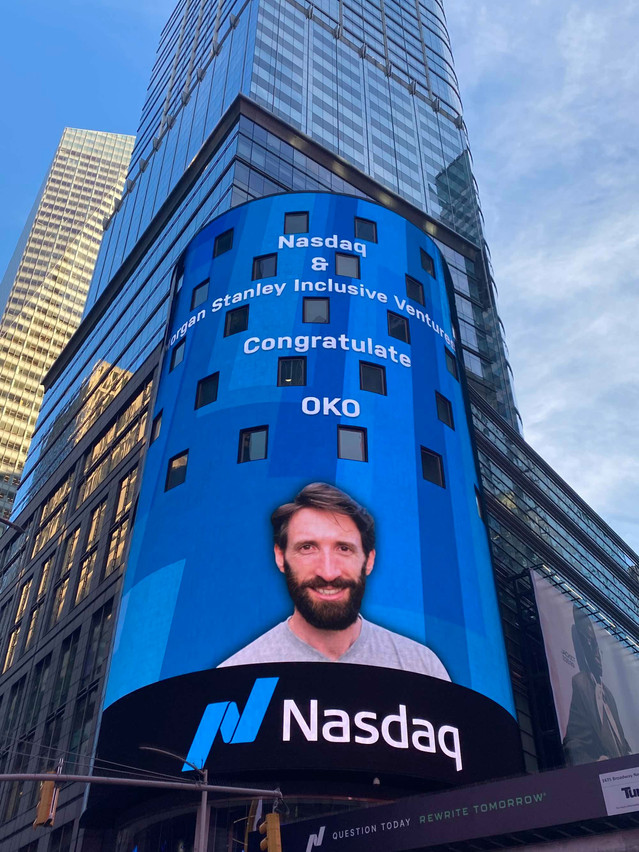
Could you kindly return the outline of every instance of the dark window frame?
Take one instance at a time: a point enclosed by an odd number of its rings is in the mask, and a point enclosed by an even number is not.
[[[229,251],[232,249],[234,236],[233,235],[234,229],[232,228],[217,235],[214,241],[213,257],[216,258]],[[228,237],[230,234],[230,243],[227,247],[219,248],[223,243],[224,238]]]
[[[389,336],[400,341],[410,344],[411,340],[410,329],[408,318],[387,309],[387,324]],[[399,336],[391,332],[391,317],[397,320],[401,320],[403,326],[407,335],[404,336]]]
[[[437,416],[440,421],[453,430],[455,430],[453,410],[451,401],[438,391],[435,391]],[[442,417],[442,410],[444,410],[447,416]]]
[[[338,275],[349,278],[359,280],[361,279],[361,264],[359,255],[345,252],[336,251],[335,256],[335,274]],[[341,259],[348,259],[349,262],[355,259],[357,267],[357,274],[355,275],[340,271],[339,267]]]
[[[257,256],[253,258],[252,271],[252,280],[254,281],[277,276],[277,261],[278,257],[277,253],[269,253],[263,255]],[[275,262],[275,266],[273,272],[268,275],[261,271],[261,264],[269,259],[274,258]]]
[[[442,455],[424,446],[420,446],[420,454],[423,480],[442,488],[446,488],[446,480]],[[426,475],[425,460],[429,459],[435,463],[439,475],[434,478]]]
[[[240,430],[238,448],[237,464],[242,464],[257,461],[266,460],[268,457],[268,437],[269,430],[268,425],[260,425],[262,426],[251,427]],[[265,432],[265,438],[264,455],[257,458],[247,458],[243,457],[245,449],[250,452],[250,442],[245,446],[245,436],[249,436],[259,432]]]
[[[377,244],[378,240],[377,235],[377,222],[361,217],[354,217],[354,231],[355,239]],[[367,225],[372,225],[373,229],[373,237],[371,238],[358,234],[358,224],[360,223]]]
[[[149,443],[152,444],[156,441],[159,436],[161,431],[161,425],[162,421],[163,409],[161,409],[155,416],[152,421],[150,435],[150,439]]]
[[[307,385],[307,356],[284,356],[278,358],[277,383],[277,387],[302,387]],[[301,362],[303,366],[303,381],[298,383],[297,382],[283,381],[281,368],[284,363],[296,361]]]
[[[426,273],[432,277],[435,277],[435,262],[433,257],[424,249],[420,247],[420,260],[422,268]]]
[[[330,324],[330,306],[330,297],[318,297],[307,296],[303,297],[302,312],[302,322],[305,323]],[[327,320],[311,320],[305,318],[306,310],[306,305],[312,302],[325,302],[327,307]]]
[[[181,451],[170,458],[167,463],[164,492],[167,492],[183,484],[186,480],[186,478],[188,463],[189,449]],[[170,484],[170,481],[172,472],[172,464],[177,460],[185,457],[185,463],[183,467],[184,473],[183,478],[178,482]]]
[[[309,211],[291,211],[285,213],[284,220],[284,234],[288,235],[305,234],[309,233]],[[296,216],[306,216],[305,220],[306,228],[303,230],[288,230],[287,226],[289,217],[293,217]]]
[[[359,360],[359,368],[360,388],[362,391],[374,393],[385,396],[387,395],[387,390],[386,369],[384,365],[377,364],[370,362]],[[365,387],[364,376],[367,368],[373,370],[381,376],[381,384],[382,390],[377,390],[370,387]]]
[[[173,372],[184,360],[185,354],[186,339],[184,338],[177,343],[171,351],[169,367],[169,372]],[[181,357],[177,360],[178,353],[181,353]]]
[[[425,292],[423,283],[406,273],[405,278],[406,294],[409,299],[425,307]],[[410,289],[411,287],[417,290],[418,296],[411,295]]]
[[[368,463],[368,436],[366,427],[361,427],[347,426],[339,424],[337,427],[337,459],[361,462]],[[352,458],[348,456],[344,456],[340,455],[340,435],[345,432],[360,433],[363,437],[363,458]]]
[[[249,306],[247,303],[246,305],[242,305],[237,308],[231,309],[226,312],[224,326],[224,337],[228,337],[238,333],[242,333],[248,330],[249,318]],[[246,327],[234,330],[230,330],[230,326],[232,321],[231,318],[241,314],[246,316]]]
[[[217,400],[219,388],[219,370],[200,379],[197,384],[194,405],[194,410],[197,410],[211,404]],[[214,386],[214,397],[206,401],[202,401],[203,389],[209,386]],[[210,385],[204,385],[207,381]]]
[[[459,382],[459,371],[458,362],[456,356],[445,346],[445,355],[446,367],[449,373]]]
[[[191,311],[195,310],[203,304],[208,297],[208,292],[211,279],[207,278],[194,287],[192,292],[190,309]],[[205,288],[204,297],[196,303],[196,295]]]

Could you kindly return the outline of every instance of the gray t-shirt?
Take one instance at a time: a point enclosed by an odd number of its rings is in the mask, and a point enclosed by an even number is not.
[[[218,667],[278,662],[337,662],[384,667],[423,674],[450,681],[448,673],[436,654],[426,646],[367,621],[362,618],[360,635],[342,656],[336,661],[331,660],[301,639],[291,630],[287,621],[282,622],[223,662]]]

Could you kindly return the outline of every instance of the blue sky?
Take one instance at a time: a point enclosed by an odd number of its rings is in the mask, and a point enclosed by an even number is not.
[[[639,384],[634,373],[639,362],[639,292],[635,284],[639,262],[639,112],[635,101],[639,87],[639,5],[635,1],[553,0],[447,0],[447,13],[495,273],[526,439],[629,543],[639,550]],[[58,0],[20,0],[3,10],[5,41],[0,57],[3,98],[0,126],[3,152],[0,167],[0,275],[4,271],[64,126],[135,134],[159,34],[173,6],[173,0]]]
[[[639,404],[638,268],[639,264],[639,111],[635,105],[639,86],[639,6],[634,0],[576,1],[537,0],[449,0],[448,18],[492,257],[526,439],[611,526],[637,550],[639,546]]]

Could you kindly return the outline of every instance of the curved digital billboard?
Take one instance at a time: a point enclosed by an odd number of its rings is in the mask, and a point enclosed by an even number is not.
[[[218,776],[332,770],[418,779],[434,785],[465,783],[520,771],[520,749],[485,527],[481,516],[477,473],[442,257],[430,237],[400,216],[376,204],[349,196],[303,193],[263,198],[233,209],[204,228],[189,245],[180,263],[131,546],[97,756],[140,766],[142,742],[184,756]]]

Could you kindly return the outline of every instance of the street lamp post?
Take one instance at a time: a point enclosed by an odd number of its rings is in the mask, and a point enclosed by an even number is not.
[[[208,818],[208,769],[198,767],[183,757],[167,750],[155,747],[147,746],[140,746],[140,750],[155,752],[172,757],[189,766],[198,773],[199,781],[202,785],[200,804],[196,816],[195,839],[195,848],[194,852],[207,852]]]
[[[204,768],[201,770],[202,782],[204,786],[201,793],[200,805],[198,809],[196,820],[196,829],[195,833],[196,839],[196,845],[195,852],[207,852],[208,822],[208,792],[206,788],[208,781],[208,771]]]

